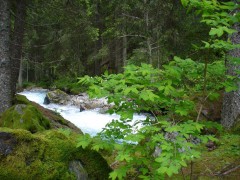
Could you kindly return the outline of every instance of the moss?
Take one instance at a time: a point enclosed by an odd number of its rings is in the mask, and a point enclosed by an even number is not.
[[[25,96],[17,94],[14,99],[14,104],[30,104],[30,102]]]
[[[94,151],[81,149],[77,149],[75,141],[77,134],[72,131],[68,136],[57,130],[49,130],[32,134],[25,130],[14,130],[6,128],[0,128],[0,132],[5,132],[11,134],[16,140],[17,145],[14,145],[14,149],[9,155],[0,155],[0,179],[71,179],[76,179],[75,175],[69,169],[69,165],[72,160],[81,162],[83,166],[86,170],[88,174],[90,179],[108,179],[108,174],[111,170],[104,159],[98,153]]]
[[[56,89],[56,90],[48,92],[46,95],[47,95],[49,99],[51,99],[55,96],[53,95],[57,96],[55,95],[60,96],[64,96],[62,97],[68,96],[65,92],[59,89]]]
[[[25,96],[21,95],[16,95],[15,98],[15,104],[22,104],[31,105],[35,107],[42,115],[44,118],[49,120],[52,129],[53,128],[69,128],[78,133],[82,134],[81,130],[58,114],[57,112],[44,108],[38,104],[34,102],[29,101]],[[1,116],[0,118],[0,123],[1,121]]]
[[[232,130],[233,133],[240,134],[240,114],[238,118],[236,121],[236,122],[233,127]]]
[[[236,169],[233,171],[229,171],[240,165],[239,163],[240,161],[240,135],[238,134],[228,134],[225,132],[219,139],[216,149],[212,151],[208,151],[206,147],[204,146],[201,147],[200,150],[202,153],[201,158],[196,160],[193,162],[192,171],[192,179],[206,180],[211,179],[238,179],[239,176],[240,178],[240,168]],[[190,164],[187,168],[183,168],[185,179],[190,179],[191,169]],[[165,178],[168,179],[183,179],[183,177],[181,173],[177,175],[176,175],[171,178]],[[225,172],[229,172],[225,174],[224,175]]]
[[[38,131],[42,131],[50,128],[50,123],[48,119],[47,119],[33,106],[31,105],[19,104],[12,107],[3,113],[2,116],[0,123],[0,126],[3,127],[8,127],[14,129],[19,129],[17,128],[29,130],[30,132],[34,133]]]
[[[84,167],[88,173],[90,179],[94,179],[94,177],[98,177],[98,180],[103,180],[107,179],[108,175],[111,170],[109,166],[106,166],[107,163],[105,159],[102,158],[97,152],[90,149],[86,149],[78,148],[75,153],[74,156],[78,159],[80,159]]]

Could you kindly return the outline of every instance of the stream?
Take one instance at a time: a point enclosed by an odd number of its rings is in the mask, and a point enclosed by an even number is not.
[[[26,96],[28,100],[32,101],[37,103],[45,108],[56,111],[57,112],[64,118],[69,121],[82,130],[83,133],[87,133],[91,135],[91,136],[95,136],[99,131],[100,133],[105,126],[105,125],[113,120],[113,119],[117,120],[121,117],[119,115],[115,114],[109,115],[111,114],[104,114],[100,113],[101,109],[97,109],[87,110],[80,112],[79,107],[67,105],[60,105],[52,103],[51,103],[47,105],[43,104],[44,100],[45,97],[48,90],[44,89],[36,89],[34,90],[25,90],[19,94]],[[142,120],[146,118],[146,116],[144,115],[134,114],[133,121],[136,120]]]

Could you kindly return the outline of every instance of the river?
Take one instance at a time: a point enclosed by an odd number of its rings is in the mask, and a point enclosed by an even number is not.
[[[120,116],[116,114],[104,114],[100,113],[100,109],[86,110],[82,112],[80,112],[79,107],[67,105],[60,105],[52,103],[48,105],[43,104],[47,91],[46,89],[34,89],[32,90],[25,90],[19,94],[26,96],[29,100],[37,103],[45,108],[56,111],[57,112],[63,117],[74,124],[76,126],[81,129],[83,133],[87,133],[91,135],[91,136],[95,136],[97,133],[102,131],[106,124],[110,122],[114,119],[116,120],[120,118]],[[145,115],[141,115],[135,114],[133,118],[135,120],[142,120],[146,118],[146,116]]]

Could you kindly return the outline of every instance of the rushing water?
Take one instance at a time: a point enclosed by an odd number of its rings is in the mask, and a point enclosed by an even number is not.
[[[31,101],[33,101],[48,109],[53,110],[58,112],[66,119],[71,122],[79,128],[85,133],[88,133],[93,136],[97,134],[99,132],[104,128],[106,124],[114,119],[119,119],[120,117],[119,115],[113,114],[114,115],[106,114],[102,114],[100,113],[100,109],[87,110],[82,112],[80,112],[79,108],[75,106],[65,105],[61,105],[50,103],[49,105],[45,105],[43,104],[45,96],[46,96],[47,90],[41,89],[36,89],[38,90],[24,91],[18,94],[20,94],[25,96]],[[145,119],[147,117],[143,115],[136,115],[138,114],[134,115],[134,119],[139,120]]]

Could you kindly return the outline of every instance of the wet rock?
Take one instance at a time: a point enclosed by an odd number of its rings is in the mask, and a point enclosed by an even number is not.
[[[42,103],[46,105],[50,104],[50,101],[47,95],[44,99],[44,103]]]
[[[80,105],[80,112],[85,111],[87,109],[82,105]]]
[[[9,133],[5,132],[0,132],[0,155],[4,155],[6,156],[12,153],[13,150],[17,142],[15,138]]]

